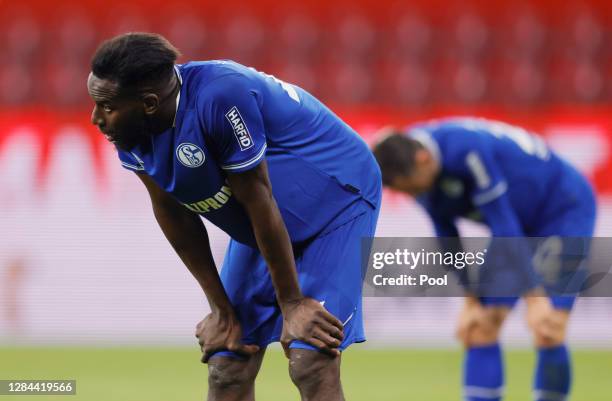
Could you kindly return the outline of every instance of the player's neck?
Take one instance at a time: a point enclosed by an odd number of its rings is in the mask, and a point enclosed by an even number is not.
[[[171,84],[172,88],[160,103],[159,111],[151,117],[152,126],[155,127],[154,134],[159,134],[175,126],[178,109],[178,95],[180,91],[180,84],[178,80],[175,76]]]

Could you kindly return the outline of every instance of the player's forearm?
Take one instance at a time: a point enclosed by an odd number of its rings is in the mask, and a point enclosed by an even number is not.
[[[299,286],[292,247],[289,235],[273,195],[267,171],[267,164],[264,159],[256,168],[244,172],[228,175],[228,181],[237,200],[245,209],[251,222],[259,250],[267,263],[278,302],[282,309],[290,303],[303,297]]]
[[[209,244],[209,240],[206,229],[198,216],[186,210],[175,209],[171,210],[154,206],[154,213],[157,221],[168,241],[202,288],[213,312],[228,313],[233,313],[233,309],[221,282],[212,255]]]
[[[504,261],[504,266],[489,266],[489,268],[495,268],[501,270],[509,266],[516,271],[515,277],[516,281],[515,285],[517,293],[511,295],[519,295],[535,289],[539,285],[539,280],[531,260],[532,256],[531,251],[522,227],[506,195],[502,195],[501,197],[481,207],[481,211],[489,225],[491,232],[492,240],[489,246],[487,260],[494,255],[501,255],[494,260]]]
[[[250,216],[259,249],[268,265],[271,277],[281,309],[286,304],[303,297],[299,286],[292,247],[286,227],[274,199],[270,193],[270,198],[266,201],[262,200],[251,207]]]

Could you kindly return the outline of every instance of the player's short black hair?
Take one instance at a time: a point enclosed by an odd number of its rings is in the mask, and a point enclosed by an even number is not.
[[[373,153],[380,167],[382,174],[382,180],[384,185],[390,185],[396,176],[405,175],[410,175],[415,165],[415,155],[418,150],[423,148],[420,142],[410,138],[400,131],[392,131],[376,144],[373,149]]]
[[[119,35],[103,42],[96,51],[91,61],[91,70],[96,77],[116,82],[122,88],[137,88],[145,84],[152,84],[170,79],[173,73],[173,67],[180,53],[170,42],[161,35],[153,33],[134,32]]]

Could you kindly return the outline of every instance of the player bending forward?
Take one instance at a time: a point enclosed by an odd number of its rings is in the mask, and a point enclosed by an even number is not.
[[[375,146],[374,153],[381,167],[384,185],[415,197],[427,212],[439,237],[455,237],[459,235],[456,225],[457,218],[467,217],[486,224],[494,237],[547,237],[569,246],[556,249],[559,260],[576,258],[570,238],[583,238],[587,246],[594,229],[595,201],[592,189],[583,176],[570,165],[548,149],[542,140],[520,128],[503,123],[472,118],[457,118],[440,120],[414,125],[405,132],[393,132]],[[501,348],[498,342],[501,325],[519,297],[485,297],[476,295],[467,297],[459,320],[458,335],[466,347],[464,370],[464,396],[467,401],[501,400],[504,383]],[[568,318],[575,300],[574,296],[537,296],[544,283],[533,281],[526,288],[527,321],[533,333],[538,355],[534,381],[534,399],[538,401],[560,401],[568,399],[571,380],[570,359],[565,341]],[[529,260],[525,266],[516,266],[516,276],[535,277],[527,269],[534,270]]]
[[[267,345],[280,339],[287,351],[290,375],[304,400],[343,400],[340,378],[340,352],[352,343],[364,341],[361,296],[360,237],[373,235],[379,211],[381,191],[381,174],[372,154],[358,135],[320,102],[301,88],[231,61],[205,61],[174,65],[179,53],[167,40],[156,34],[132,33],[115,37],[101,44],[93,57],[87,87],[95,104],[91,120],[117,148],[122,166],[136,173],[149,192],[156,220],[175,250],[201,286],[213,311],[197,325],[197,334],[209,372],[209,400],[254,400],[254,382]],[[215,266],[202,216],[231,236],[220,276]]]

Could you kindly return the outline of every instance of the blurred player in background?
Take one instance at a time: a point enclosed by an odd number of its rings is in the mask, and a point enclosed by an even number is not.
[[[541,139],[520,128],[499,122],[473,118],[458,118],[437,120],[412,126],[405,132],[391,132],[375,146],[374,153],[381,168],[384,185],[412,196],[425,208],[439,237],[459,237],[456,221],[463,217],[484,223],[490,229],[492,237],[519,237],[582,238],[588,241],[593,235],[596,209],[593,191],[585,178],[570,165],[550,150]],[[504,386],[502,355],[499,340],[501,325],[519,297],[487,297],[471,294],[466,297],[458,326],[458,336],[466,347],[463,388],[465,399],[470,401],[501,400]],[[538,353],[534,384],[534,399],[538,401],[566,401],[570,390],[571,376],[570,358],[565,341],[569,315],[575,300],[575,296],[540,296],[545,285],[542,281],[532,281],[524,293],[527,309],[527,319]],[[517,275],[537,277],[529,259],[523,266],[515,266]],[[576,258],[572,250],[560,247],[555,255],[560,258]]]
[[[379,211],[382,178],[374,157],[358,135],[320,102],[300,88],[231,61],[206,61],[174,65],[179,53],[168,41],[156,34],[133,33],[121,35],[103,43],[93,57],[87,90],[95,103],[91,120],[117,148],[122,166],[134,172],[148,189],[157,221],[168,240],[204,290],[212,311],[197,327],[197,333],[209,371],[209,400],[254,400],[254,383],[267,345],[280,339],[290,360],[289,371],[304,400],[343,400],[340,378],[340,352],[354,342],[364,341],[361,298],[360,238],[373,235]],[[213,260],[202,216],[231,236],[220,276]]]

